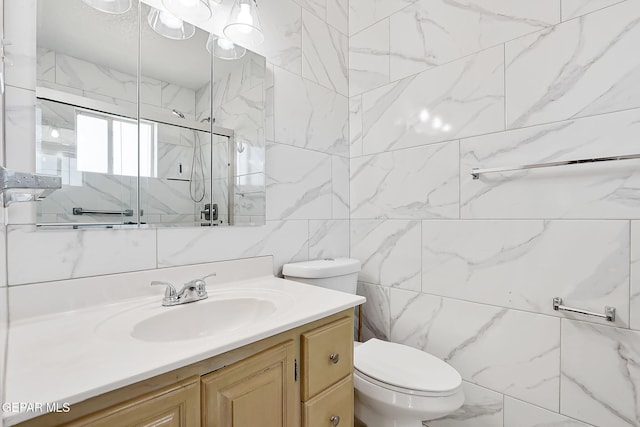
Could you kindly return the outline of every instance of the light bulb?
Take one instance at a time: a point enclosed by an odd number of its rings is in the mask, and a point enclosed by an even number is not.
[[[443,125],[442,119],[439,117],[435,117],[433,120],[432,124],[432,128],[436,130],[441,129]]]
[[[239,27],[239,32],[246,34],[251,32],[253,23],[253,18],[251,14],[251,8],[250,4],[246,3],[242,3],[240,6],[240,11],[238,15],[238,23],[246,25]]]
[[[426,109],[422,109],[419,114],[419,118],[422,123],[426,123],[430,117],[429,111]]]
[[[217,44],[221,49],[226,50],[230,50],[234,48],[234,43],[225,38],[221,37],[220,36],[217,40]]]
[[[59,136],[59,131],[56,129],[52,129],[50,135],[51,133],[51,137],[56,138],[60,137]]]
[[[179,29],[183,26],[183,21],[177,18],[169,13],[162,11],[161,10],[159,17],[160,21],[165,25],[170,28],[175,29]]]
[[[442,127],[442,131],[445,132],[450,132],[452,130],[452,126],[450,124],[446,124]]]

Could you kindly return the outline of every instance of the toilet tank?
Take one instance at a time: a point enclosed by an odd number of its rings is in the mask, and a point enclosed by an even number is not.
[[[360,261],[355,259],[345,258],[328,258],[303,262],[285,264],[283,267],[283,274],[286,279],[297,281],[334,290],[355,294],[356,292],[358,272],[360,271]]]

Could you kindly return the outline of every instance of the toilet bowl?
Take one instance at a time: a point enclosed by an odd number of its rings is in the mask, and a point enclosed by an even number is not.
[[[461,407],[464,401],[461,376],[454,368],[432,355],[404,345],[372,339],[354,347],[354,383],[356,399],[355,410],[356,417],[368,427],[420,427],[424,421],[440,418],[449,414]]]
[[[355,412],[356,418],[368,427],[422,427],[422,421],[432,420],[446,416],[461,407],[464,401],[461,376],[456,370],[445,362],[430,354],[408,346],[375,339],[371,339],[364,343],[354,343],[354,368]],[[285,278],[344,292],[355,293],[360,262],[354,259],[337,258],[287,264],[282,268]]]

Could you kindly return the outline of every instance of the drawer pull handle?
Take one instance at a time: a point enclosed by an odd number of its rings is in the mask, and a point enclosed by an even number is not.
[[[338,426],[338,425],[340,422],[340,417],[338,416],[332,416],[330,419],[331,425],[334,426]]]
[[[331,353],[329,357],[330,361],[334,364],[337,364],[339,361],[340,357],[339,353]],[[339,422],[339,418],[338,416],[338,420]],[[338,424],[333,424],[336,425]]]

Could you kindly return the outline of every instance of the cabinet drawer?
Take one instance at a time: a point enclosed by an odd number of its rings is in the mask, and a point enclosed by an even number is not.
[[[313,330],[302,335],[302,371],[303,401],[308,400],[329,386],[334,384],[346,376],[352,373],[353,365],[353,318],[344,318],[320,328]]]
[[[352,375],[349,376],[304,404],[303,411],[303,427],[330,427],[335,425],[339,427],[353,427],[354,419],[354,396]]]

